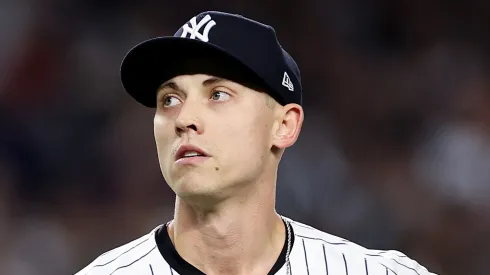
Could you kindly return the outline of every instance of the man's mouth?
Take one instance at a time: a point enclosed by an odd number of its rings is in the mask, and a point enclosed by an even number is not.
[[[194,151],[186,151],[181,158],[187,158],[191,157],[204,156],[204,155],[198,152]]]
[[[191,158],[208,157],[209,156],[206,152],[198,147],[188,144],[186,145],[181,145],[176,153],[175,158],[176,162],[177,160]]]

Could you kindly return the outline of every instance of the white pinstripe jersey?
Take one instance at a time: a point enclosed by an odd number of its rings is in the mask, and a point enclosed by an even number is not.
[[[392,250],[387,251],[377,250],[371,250],[336,236],[318,230],[314,228],[295,221],[290,220],[295,240],[290,255],[291,275],[437,275],[430,272],[424,267],[400,252]],[[162,226],[159,226],[146,235],[131,242],[103,254],[75,275],[179,275],[165,260],[159,252],[155,238],[155,232]],[[286,264],[275,274],[280,275],[286,275]]]

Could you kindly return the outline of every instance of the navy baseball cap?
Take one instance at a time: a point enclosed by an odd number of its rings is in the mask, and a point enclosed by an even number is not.
[[[299,69],[295,61],[282,47],[278,41],[275,31],[272,27],[239,15],[213,11],[208,11],[199,14],[188,21],[172,36],[159,37],[147,40],[137,45],[129,51],[122,62],[120,71],[122,84],[127,92],[140,103],[148,107],[156,107],[157,102],[156,94],[159,86],[177,75],[203,73],[225,78],[268,93],[282,105],[293,103],[302,104],[302,88]]]

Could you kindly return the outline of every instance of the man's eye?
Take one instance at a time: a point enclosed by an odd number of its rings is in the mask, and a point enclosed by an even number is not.
[[[171,107],[176,105],[180,103],[180,100],[174,96],[166,96],[163,100],[163,106],[166,107]]]
[[[230,95],[228,93],[220,91],[216,91],[211,95],[211,99],[215,101],[227,101],[230,97]]]

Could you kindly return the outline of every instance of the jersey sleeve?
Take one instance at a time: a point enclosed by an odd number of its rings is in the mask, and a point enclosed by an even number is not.
[[[392,270],[393,274],[404,275],[438,275],[438,274],[430,272],[427,268],[423,266],[416,261],[410,258],[401,252],[394,250],[385,251],[381,252],[385,258],[391,262],[387,268]]]

